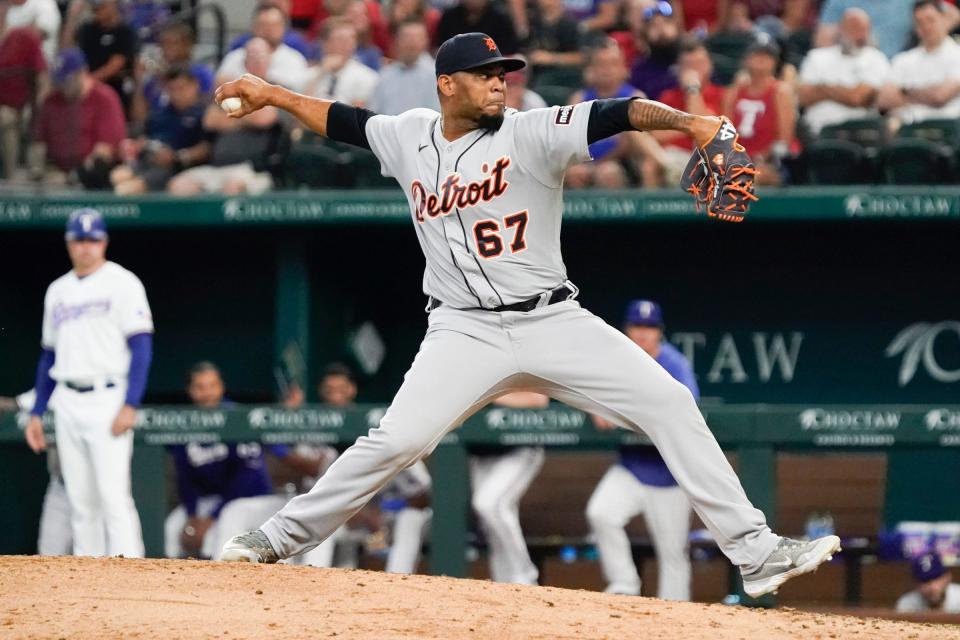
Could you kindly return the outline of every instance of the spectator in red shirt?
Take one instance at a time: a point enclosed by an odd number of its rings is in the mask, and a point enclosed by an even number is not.
[[[795,95],[791,85],[777,78],[776,73],[780,55],[779,47],[771,41],[760,41],[749,48],[744,59],[742,72],[735,83],[725,91],[723,106],[723,113],[731,119],[739,132],[739,140],[754,160],[759,171],[757,184],[780,184],[778,168],[781,160],[797,148],[795,133],[797,116]]]
[[[664,91],[660,97],[660,101],[679,110],[698,115],[718,115],[722,112],[724,88],[712,82],[713,64],[708,51],[702,42],[695,40],[685,40],[681,46],[676,74],[680,86]],[[648,158],[644,163],[644,184],[650,186],[662,186],[677,184],[693,150],[692,142],[687,136],[670,131],[654,131],[653,135],[664,149],[666,166],[661,167]]]
[[[118,146],[125,136],[123,108],[117,95],[110,87],[96,79],[89,72],[84,54],[78,49],[66,49],[59,54],[52,75],[54,88],[44,101],[37,118],[34,138],[45,150],[46,158],[62,179],[63,175],[75,172],[82,183],[89,188],[107,188],[109,184],[109,172],[115,163]]]
[[[32,100],[39,77],[46,71],[46,63],[42,50],[42,41],[38,32],[31,28],[18,28],[3,32],[0,36],[0,149],[2,149],[3,177],[10,177],[17,163],[21,126],[21,111]]]

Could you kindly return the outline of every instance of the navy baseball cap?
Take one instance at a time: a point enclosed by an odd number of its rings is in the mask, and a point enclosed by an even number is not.
[[[919,583],[924,583],[939,578],[945,574],[946,570],[939,555],[935,553],[926,553],[915,558],[912,562],[912,574],[915,581]]]
[[[95,209],[89,208],[82,208],[72,212],[69,218],[66,226],[65,239],[69,241],[84,240],[105,240],[108,236],[106,223],[101,213]]]
[[[654,301],[642,299],[638,299],[630,302],[627,307],[625,315],[625,323],[631,325],[658,327],[664,327],[662,312],[660,305]]]
[[[52,74],[52,79],[55,84],[62,84],[71,76],[87,66],[87,61],[83,51],[77,48],[70,48],[62,51],[57,56]]]
[[[473,32],[457,35],[445,41],[440,47],[437,53],[435,68],[437,77],[471,69],[494,63],[502,63],[506,72],[516,71],[525,67],[526,63],[519,59],[504,57],[492,38],[483,33]]]

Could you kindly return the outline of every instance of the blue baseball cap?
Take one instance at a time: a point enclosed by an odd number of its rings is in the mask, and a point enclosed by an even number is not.
[[[105,240],[108,236],[106,223],[101,213],[93,208],[81,208],[71,213],[66,226],[65,239],[69,241],[84,240]]]
[[[436,76],[447,75],[495,63],[502,63],[506,72],[516,71],[525,67],[526,63],[520,59],[504,57],[493,39],[484,33],[474,32],[457,35],[445,41],[438,50],[435,64]]]
[[[660,305],[654,301],[642,299],[638,299],[630,302],[627,307],[625,314],[625,323],[631,325],[658,327],[662,328],[664,325],[662,311]]]
[[[923,583],[940,578],[947,572],[939,555],[935,553],[926,553],[913,559],[911,568],[914,580],[919,583]]]
[[[62,84],[72,75],[87,67],[87,62],[86,57],[82,50],[75,48],[69,48],[61,51],[57,56],[52,73],[53,82],[56,84]]]

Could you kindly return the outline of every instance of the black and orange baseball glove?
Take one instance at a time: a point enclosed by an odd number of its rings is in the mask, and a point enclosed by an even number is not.
[[[695,198],[698,211],[703,208],[709,216],[725,221],[736,222],[743,221],[751,203],[758,200],[754,192],[754,180],[756,173],[754,164],[745,150],[738,142],[738,135],[732,123],[724,117],[720,126],[712,138],[694,151],[681,179],[681,187]]]

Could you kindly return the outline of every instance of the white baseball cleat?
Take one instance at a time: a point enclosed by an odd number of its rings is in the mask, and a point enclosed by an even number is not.
[[[782,584],[794,577],[814,571],[824,562],[831,560],[833,555],[841,550],[840,540],[837,536],[831,535],[809,541],[799,541],[783,537],[776,548],[764,562],[759,569],[749,574],[741,574],[745,593],[755,599],[769,593],[776,593]]]
[[[236,562],[265,563],[270,564],[278,562],[279,557],[262,531],[258,529],[232,537],[224,546],[219,559],[225,562]]]

